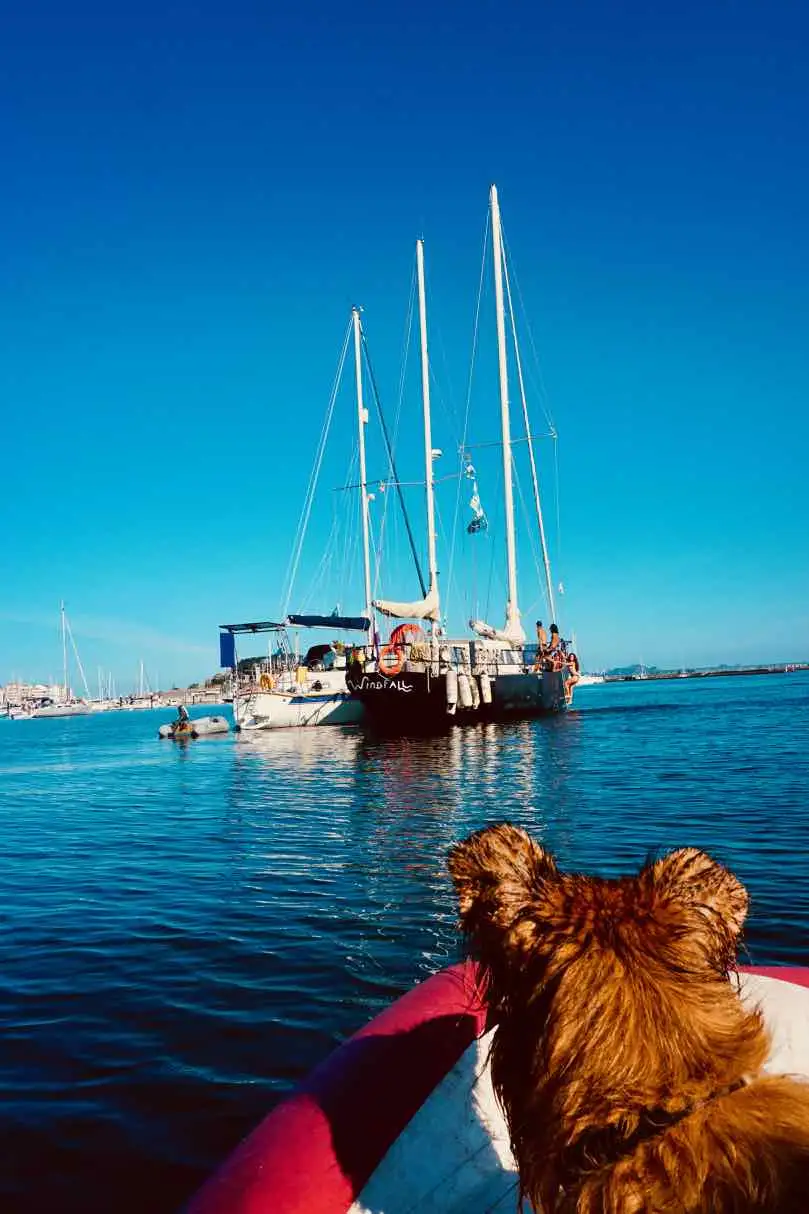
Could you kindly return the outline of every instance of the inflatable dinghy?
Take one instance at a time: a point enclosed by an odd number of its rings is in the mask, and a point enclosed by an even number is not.
[[[205,736],[228,733],[230,728],[227,719],[222,716],[206,716],[160,726],[158,733],[160,739],[187,740]]]
[[[476,994],[473,968],[467,964],[443,970],[406,994],[336,1050],[292,1095],[273,1110],[193,1199],[186,1214],[454,1214],[511,1214],[516,1211],[517,1175],[504,1118],[494,1096],[488,1069],[489,1034],[484,1032],[484,1014]],[[743,999],[761,1005],[772,1039],[768,1071],[809,1075],[809,968],[748,968],[741,975]]]

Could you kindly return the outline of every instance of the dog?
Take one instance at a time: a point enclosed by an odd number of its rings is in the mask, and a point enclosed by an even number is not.
[[[748,893],[733,874],[701,850],[683,847],[646,866],[635,876],[609,880],[560,871],[552,855],[523,830],[507,823],[477,831],[450,849],[448,865],[458,898],[461,926],[470,954],[478,961],[493,1037],[490,1062],[494,1090],[504,1110],[523,1197],[538,1214],[794,1214],[809,1210],[809,1082],[761,1073],[771,1045],[759,1010],[743,1005],[733,975],[739,938],[748,908]]]

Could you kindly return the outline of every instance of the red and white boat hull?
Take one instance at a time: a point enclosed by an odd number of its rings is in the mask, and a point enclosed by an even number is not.
[[[466,964],[440,972],[405,995],[339,1048],[293,1094],[269,1114],[192,1201],[187,1214],[401,1214],[418,1211],[465,1214],[515,1210],[517,1174],[502,1113],[493,1094],[488,1065],[488,1035],[481,1036],[485,1017],[476,993],[474,968]],[[742,996],[762,1007],[773,1039],[768,1071],[809,1075],[809,968],[751,968],[742,975]]]

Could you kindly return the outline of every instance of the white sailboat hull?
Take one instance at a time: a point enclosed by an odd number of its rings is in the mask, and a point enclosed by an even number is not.
[[[32,714],[33,718],[46,718],[50,717],[57,718],[78,716],[90,714],[91,710],[87,704],[55,704],[45,706],[34,710]]]
[[[362,720],[364,713],[362,704],[351,696],[346,687],[342,670],[338,675],[320,674],[312,683],[270,690],[256,691],[234,699],[233,708],[236,727],[241,730],[260,730],[335,725],[356,725]]]

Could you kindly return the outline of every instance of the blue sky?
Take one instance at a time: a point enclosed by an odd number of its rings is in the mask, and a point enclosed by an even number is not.
[[[465,400],[488,186],[499,183],[507,236],[559,438],[561,552],[553,519],[555,577],[566,586],[560,616],[590,668],[627,662],[694,663],[809,657],[808,425],[809,173],[804,148],[809,106],[804,60],[809,15],[800,3],[544,4],[232,5],[168,3],[3,6],[0,105],[5,184],[0,196],[0,403],[5,441],[0,509],[0,680],[58,672],[57,605],[64,596],[85,665],[133,681],[140,658],[164,685],[215,670],[218,622],[274,615],[349,310],[360,302],[385,406],[395,412],[415,236],[426,238],[440,473],[452,472]],[[481,455],[482,491],[493,527],[473,552],[461,533],[448,607],[451,625],[465,620],[473,594],[503,616],[497,470]],[[497,436],[491,289],[486,288],[472,415],[484,440]],[[411,351],[398,445],[402,477],[419,475],[418,367]],[[312,582],[331,523],[329,503],[314,512],[300,583],[327,597],[338,589]],[[402,530],[392,522],[386,536],[387,595],[417,596],[398,553]],[[354,422],[349,384],[337,403],[334,469],[348,463]],[[521,600],[530,624],[537,604],[536,578],[524,542],[520,552]],[[440,562],[446,569],[455,487],[442,485]],[[540,454],[553,516],[549,444]],[[371,470],[383,474],[376,437],[369,437]]]

